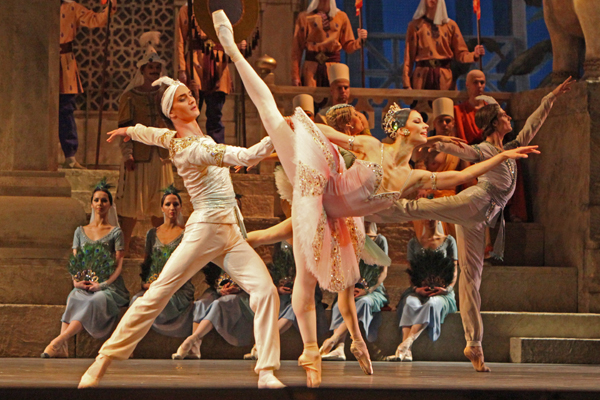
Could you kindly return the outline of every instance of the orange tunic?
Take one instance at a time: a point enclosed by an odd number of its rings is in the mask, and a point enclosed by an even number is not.
[[[232,79],[227,62],[221,62],[224,52],[221,50],[216,51],[219,60],[216,63],[207,56],[200,50],[195,50],[193,58],[195,75],[195,80],[200,86],[200,91],[213,92],[220,91],[229,94],[232,90]],[[184,5],[179,11],[178,20],[179,29],[177,31],[177,35],[178,71],[187,71],[187,64],[189,57],[186,53],[186,46],[188,39],[188,6]],[[207,38],[203,31],[198,27],[197,22],[194,18],[199,35],[203,39]]]
[[[342,50],[351,53],[361,48],[361,41],[355,38],[350,22],[346,13],[342,11],[338,11],[333,18],[329,17],[329,22],[330,28],[326,32],[323,28],[323,19],[316,10],[310,14],[305,11],[299,14],[296,21],[292,47],[292,80],[300,80],[300,65],[304,51],[333,53]],[[316,82],[314,76],[317,70],[318,63],[313,61],[305,61],[302,67],[302,74],[305,86],[316,86]],[[327,65],[333,64],[328,62]]]
[[[458,137],[467,141],[469,145],[481,143],[482,139],[481,135],[482,131],[476,126],[475,117],[476,109],[467,101],[466,101],[458,105],[454,106],[455,120],[455,129]]]
[[[403,71],[403,88],[422,89],[425,83],[425,79],[430,67],[418,66],[413,70],[413,65],[421,61],[436,60],[441,61],[455,59],[462,63],[472,63],[475,59],[474,53],[469,51],[458,26],[455,21],[451,20],[444,24],[437,26],[439,34],[435,34],[431,23],[424,18],[409,22],[406,38],[405,53]],[[453,88],[454,84],[450,68],[440,68],[440,90],[447,90]]]
[[[83,93],[81,82],[75,57],[69,44],[74,40],[79,27],[95,28],[105,26],[108,20],[108,6],[101,13],[96,13],[75,2],[62,2],[60,8],[60,42],[61,48],[59,78],[59,92],[62,94],[74,94]]]

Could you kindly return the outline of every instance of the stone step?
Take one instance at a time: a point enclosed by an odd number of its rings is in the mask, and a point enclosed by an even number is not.
[[[490,266],[484,268],[481,288],[482,310],[487,311],[567,312],[577,312],[577,270],[573,268],[551,267],[510,267]],[[0,259],[0,270],[3,278],[0,282],[0,304],[29,304],[64,305],[72,286],[66,267],[68,263],[68,259]],[[405,265],[392,265],[389,269],[387,278],[384,283],[390,298],[390,307],[395,308],[403,292],[410,284]],[[124,260],[122,275],[132,296],[140,290],[140,266],[142,258]],[[205,290],[204,277],[200,272],[193,278],[197,298]],[[257,229],[273,223],[268,219],[249,219],[246,224]],[[263,246],[256,249],[266,263],[271,261],[272,246]],[[331,305],[334,300],[334,294],[325,293],[324,302]],[[52,282],[51,286],[32,284],[40,282]],[[456,291],[459,306],[461,301]]]
[[[546,363],[569,364],[600,364],[600,339],[565,338],[547,337],[512,337],[510,340],[510,358],[512,363]]]
[[[64,306],[67,298],[72,288],[72,282],[67,269],[68,259],[36,260],[12,260],[0,259],[0,270],[3,278],[0,282],[0,304],[24,304],[57,305]],[[141,290],[140,272],[140,265],[143,259],[125,259],[122,274],[130,294],[133,295]],[[196,288],[196,296],[199,297],[206,287],[203,274],[199,273],[192,280]]]
[[[487,362],[511,362],[511,339],[516,337],[600,339],[600,314],[483,312],[482,316],[485,329],[483,345]],[[60,331],[60,317],[64,311],[64,305],[47,306],[41,305],[0,305],[0,324],[3,328],[0,332],[0,357],[38,357],[45,347]],[[413,354],[415,361],[466,361],[462,352],[465,345],[464,333],[459,313],[447,315],[440,338],[435,342],[431,342],[426,332],[413,344]],[[402,337],[398,324],[397,313],[384,311],[377,341],[368,344],[372,360],[382,360],[385,356],[393,354]],[[134,352],[135,358],[169,358],[184,339],[164,337],[151,330]],[[203,359],[240,359],[244,353],[249,351],[250,347],[234,347],[228,344],[214,331],[205,336],[202,347]],[[70,355],[80,357],[94,357],[104,340],[93,339],[85,332],[70,341]],[[296,329],[291,329],[281,336],[282,359],[297,359],[302,350],[301,339]],[[346,348],[348,358],[353,359],[349,352],[349,338]]]
[[[482,282],[480,290],[482,304],[481,309],[485,311],[545,312],[577,312],[577,289],[578,285],[576,268],[556,267],[523,267],[501,266],[485,266],[483,270]],[[406,272],[408,265],[392,265],[388,270],[388,275],[384,283],[390,298],[390,304],[395,307],[405,289],[410,286],[409,276]],[[457,301],[460,305],[457,285],[456,289]]]
[[[538,223],[514,223],[506,222],[505,248],[504,261],[491,260],[492,264],[510,266],[514,265],[525,266],[545,266],[544,251],[544,228],[542,224]]]

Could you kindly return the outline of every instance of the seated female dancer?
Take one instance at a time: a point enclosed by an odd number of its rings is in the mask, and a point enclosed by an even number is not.
[[[202,294],[199,299],[194,302],[192,313],[192,327],[191,332],[195,331],[199,323],[204,319],[211,304],[219,298],[240,289],[235,285],[228,285],[220,286],[222,271],[216,264],[210,262],[201,270],[205,277],[204,281],[208,286]],[[185,349],[188,353],[179,352],[172,354],[172,359],[183,359],[185,358],[200,359],[201,355],[200,349],[201,341],[196,341],[189,348]]]
[[[489,368],[485,365],[482,347],[483,327],[480,312],[480,299],[479,290],[485,250],[485,228],[493,225],[499,220],[501,225],[494,251],[501,258],[503,254],[504,242],[504,227],[503,208],[514,193],[517,175],[515,160],[507,160],[478,178],[478,185],[469,187],[455,196],[434,199],[404,200],[395,203],[394,207],[369,217],[373,221],[401,222],[419,219],[438,220],[456,224],[459,264],[461,270],[459,285],[460,308],[466,339],[465,355],[479,372],[488,372]],[[569,78],[543,98],[540,106],[529,118],[515,140],[503,145],[504,136],[512,131],[511,118],[496,104],[489,104],[476,111],[476,123],[483,131],[484,142],[471,146],[458,146],[448,143],[434,143],[436,151],[452,154],[477,165],[484,163],[519,146],[528,144],[539,130],[550,111],[555,99],[570,90],[573,81]],[[420,120],[418,114],[407,110],[391,110],[386,117],[384,125],[388,134],[398,138],[395,143],[409,141]],[[395,170],[389,161],[386,170],[388,188],[392,189],[402,184],[402,179],[409,175],[408,156],[401,156]],[[368,153],[369,157],[377,157],[376,145],[363,143],[363,137],[356,137],[361,152]],[[415,178],[409,176],[407,188],[419,188]],[[442,173],[431,173],[432,182],[438,180]]]
[[[179,191],[171,184],[168,188],[164,189],[161,201],[161,206],[164,217],[164,223],[156,228],[152,228],[147,232],[144,261],[141,266],[142,290],[132,298],[131,304],[144,295],[154,281],[158,278],[168,259],[181,242],[184,234],[183,223],[181,212],[182,203]],[[187,337],[192,327],[192,305],[195,289],[190,279],[182,287],[175,292],[163,310],[154,321],[152,328],[162,335],[174,337]]]
[[[171,357],[178,360],[187,358],[190,352],[192,358],[201,359],[201,346],[203,338],[214,329],[230,344],[234,346],[247,346],[252,344],[252,337],[249,333],[253,327],[252,311],[249,305],[249,296],[225,273],[219,275],[216,287],[219,297],[210,303],[206,311],[194,315],[194,331],[179,347],[177,351]]]
[[[73,255],[71,259],[69,269],[72,276],[74,288],[68,296],[66,309],[62,317],[61,333],[44,349],[41,358],[68,357],[68,339],[85,329],[93,337],[98,339],[106,337],[113,328],[119,314],[119,308],[129,305],[129,294],[121,277],[124,245],[121,230],[118,226],[117,215],[113,205],[113,198],[104,179],[94,189],[91,199],[92,216],[89,225],[78,227],[75,231],[73,242]],[[98,253],[107,257],[109,262],[99,261]]]
[[[162,76],[155,84],[164,83],[159,92],[161,96],[161,111],[175,130],[150,128],[138,125],[109,132],[109,142],[120,136],[126,141],[131,139],[169,149],[170,158],[184,182],[195,210],[188,220],[182,242],[168,260],[157,280],[151,285],[147,292],[130,307],[110,339],[103,345],[95,362],[82,377],[80,387],[92,387],[97,385],[113,359],[122,360],[127,359],[174,293],[210,261],[222,267],[250,296],[250,305],[255,314],[254,330],[259,356],[255,369],[259,376],[258,387],[283,387],[272,372],[279,367],[279,337],[277,329],[278,296],[265,264],[258,255],[245,241],[238,225],[241,219],[229,173],[229,165],[253,165],[272,152],[273,148],[269,137],[248,149],[215,143],[211,138],[203,134],[196,120],[199,114],[196,102],[189,89],[179,82]]]
[[[365,373],[372,374],[372,368],[367,348],[359,329],[354,300],[354,285],[360,278],[358,264],[364,245],[364,225],[359,217],[388,208],[400,196],[400,192],[377,194],[383,174],[380,164],[356,161],[350,169],[346,170],[338,151],[301,109],[297,109],[292,119],[292,129],[280,113],[268,87],[243,57],[235,44],[231,25],[223,10],[213,13],[215,28],[221,44],[234,63],[247,90],[276,149],[285,172],[294,186],[294,196],[292,220],[297,273],[292,301],[304,344],[304,351],[298,362],[307,371],[307,386],[318,387],[321,380],[321,360],[317,342],[314,291],[317,280],[323,289],[337,292],[340,309],[353,340],[350,348]],[[531,147],[506,153],[482,165],[476,165],[459,173],[441,176],[439,185],[455,186],[471,179],[510,157],[523,157],[523,153],[534,151]],[[429,175],[416,173],[425,189],[433,187]]]
[[[431,340],[435,341],[439,338],[441,331],[441,326],[446,316],[457,311],[454,291],[457,275],[457,247],[455,239],[451,236],[444,234],[442,225],[438,220],[422,221],[423,232],[419,233],[408,242],[407,258],[410,263],[411,267],[408,271],[411,277],[412,286],[404,292],[397,307],[403,339],[393,356],[386,357],[386,361],[413,361],[411,349],[413,343],[425,329],[428,329]]]
[[[354,293],[358,317],[363,326],[368,342],[374,342],[377,338],[378,330],[382,321],[380,310],[390,302],[383,284],[387,274],[387,266],[370,265],[361,260],[360,264],[361,280],[355,285]],[[332,319],[330,328],[333,332],[332,336],[324,342],[320,350],[323,360],[336,361],[345,361],[345,341],[348,331],[339,311],[337,302],[332,309]],[[386,237],[377,233],[376,223],[366,223],[367,235],[388,255],[388,245]]]

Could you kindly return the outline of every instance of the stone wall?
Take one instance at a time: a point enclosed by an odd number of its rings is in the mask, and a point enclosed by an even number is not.
[[[600,122],[600,109],[599,105],[600,85],[582,82],[575,85],[572,91],[556,101],[549,117],[532,143],[540,145],[541,155],[532,157],[524,163],[526,181],[532,196],[534,220],[545,227],[545,263],[549,266],[573,267],[578,269],[579,291],[578,312],[600,312],[600,281],[597,277],[597,265],[600,261],[598,221],[600,216],[598,205],[600,199],[598,143],[598,129]],[[518,128],[522,127],[526,119],[538,106],[542,97],[549,92],[546,88],[515,94],[511,102],[511,113]]]

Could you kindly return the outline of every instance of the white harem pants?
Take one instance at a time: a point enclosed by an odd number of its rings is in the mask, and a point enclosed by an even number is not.
[[[265,369],[278,369],[280,364],[280,339],[277,324],[279,309],[279,296],[264,262],[243,238],[236,224],[194,223],[187,226],[181,243],[169,259],[159,277],[150,287],[143,297],[139,298],[129,308],[112,335],[101,348],[99,353],[117,360],[127,360],[138,343],[145,335],[151,327],[153,322],[166,305],[173,294],[186,282],[211,261],[223,268],[240,287],[250,295],[250,305],[255,314],[254,321],[254,333],[258,354],[258,360],[255,368],[255,372]]]

